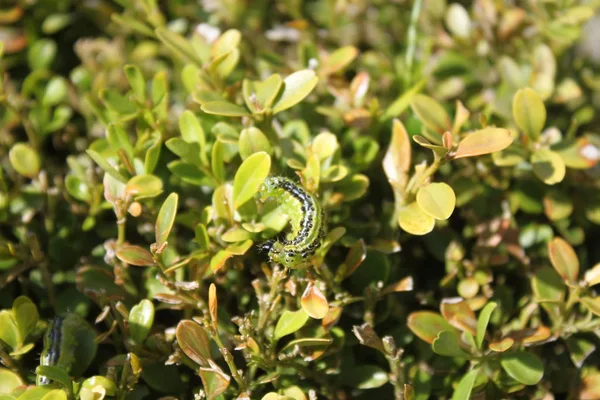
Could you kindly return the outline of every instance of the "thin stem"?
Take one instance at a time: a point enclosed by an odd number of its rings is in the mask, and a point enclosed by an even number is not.
[[[410,87],[412,80],[412,69],[413,65],[417,39],[417,26],[422,7],[422,0],[415,0],[412,10],[407,35],[407,40],[408,44],[405,56],[405,60],[406,72],[404,76],[405,80],[404,81],[405,89]]]
[[[410,181],[406,189],[406,193],[416,193],[427,179],[437,172],[441,164],[442,159],[436,155],[434,160],[432,164],[425,170],[423,174]]]
[[[241,392],[246,392],[247,386],[242,376],[239,372],[231,354],[228,349],[224,346],[218,333],[215,331],[212,337],[217,344],[221,353],[229,368],[231,373],[236,381]]]

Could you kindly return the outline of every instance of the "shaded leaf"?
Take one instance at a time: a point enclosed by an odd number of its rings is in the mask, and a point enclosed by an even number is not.
[[[566,171],[565,163],[559,154],[548,149],[539,149],[532,154],[531,161],[533,172],[545,183],[549,185],[553,185],[562,181],[565,175]]]
[[[520,352],[507,353],[501,358],[500,363],[505,372],[511,377],[521,383],[528,385],[536,385],[541,379],[544,373],[544,367],[542,361],[535,355],[531,353],[523,351],[518,351]]]
[[[454,357],[468,358],[469,354],[462,349],[459,344],[459,337],[455,330],[444,330],[439,333],[432,343],[432,348],[435,353],[445,356]]]

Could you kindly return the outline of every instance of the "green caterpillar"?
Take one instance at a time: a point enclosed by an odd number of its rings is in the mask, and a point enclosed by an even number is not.
[[[95,342],[95,330],[82,318],[78,314],[69,313],[63,316],[57,316],[52,320],[45,333],[44,338],[44,344],[40,359],[40,366],[58,366],[70,375],[77,375],[83,373],[95,356],[97,346]],[[42,375],[38,375],[36,379],[36,385],[46,385],[50,383],[50,379]]]
[[[270,197],[279,202],[290,220],[291,229],[283,239],[266,241],[260,246],[261,250],[267,252],[271,261],[277,262],[288,268],[298,267],[307,263],[307,259],[314,254],[321,245],[325,234],[324,222],[325,216],[324,211],[316,198],[311,194],[288,178],[278,177],[271,177],[266,179],[260,189],[260,193],[262,200]]]

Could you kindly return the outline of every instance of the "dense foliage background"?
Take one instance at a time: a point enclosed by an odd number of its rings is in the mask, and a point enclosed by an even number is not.
[[[599,343],[600,335],[600,248],[597,243],[600,220],[600,20],[595,17],[600,1],[526,1],[362,0],[7,0],[0,4],[0,320],[0,399],[204,398],[213,399],[314,399],[541,398],[600,399]],[[288,218],[276,199],[259,199],[258,191],[266,176],[287,176],[317,196],[326,212],[327,238],[303,268],[282,268],[258,250],[261,243],[289,231]],[[35,387],[36,377],[46,376],[53,383]],[[54,365],[39,366],[49,353]]]

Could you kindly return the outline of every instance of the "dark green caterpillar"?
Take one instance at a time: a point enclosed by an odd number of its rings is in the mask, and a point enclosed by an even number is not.
[[[48,327],[44,336],[44,345],[40,360],[40,366],[55,366],[59,367],[72,376],[83,373],[95,356],[97,346],[95,342],[95,331],[83,318],[76,314],[69,313],[63,316],[57,316],[53,319]],[[42,375],[38,375],[36,379],[36,385],[45,385],[50,383],[50,379]]]
[[[308,258],[313,255],[321,245],[325,234],[324,222],[325,214],[318,200],[311,194],[288,178],[278,177],[271,177],[266,179],[260,189],[260,195],[263,200],[270,197],[278,201],[289,218],[291,229],[283,239],[277,240],[268,240],[261,245],[261,250],[268,252],[270,259],[290,268],[298,267],[307,263]]]

